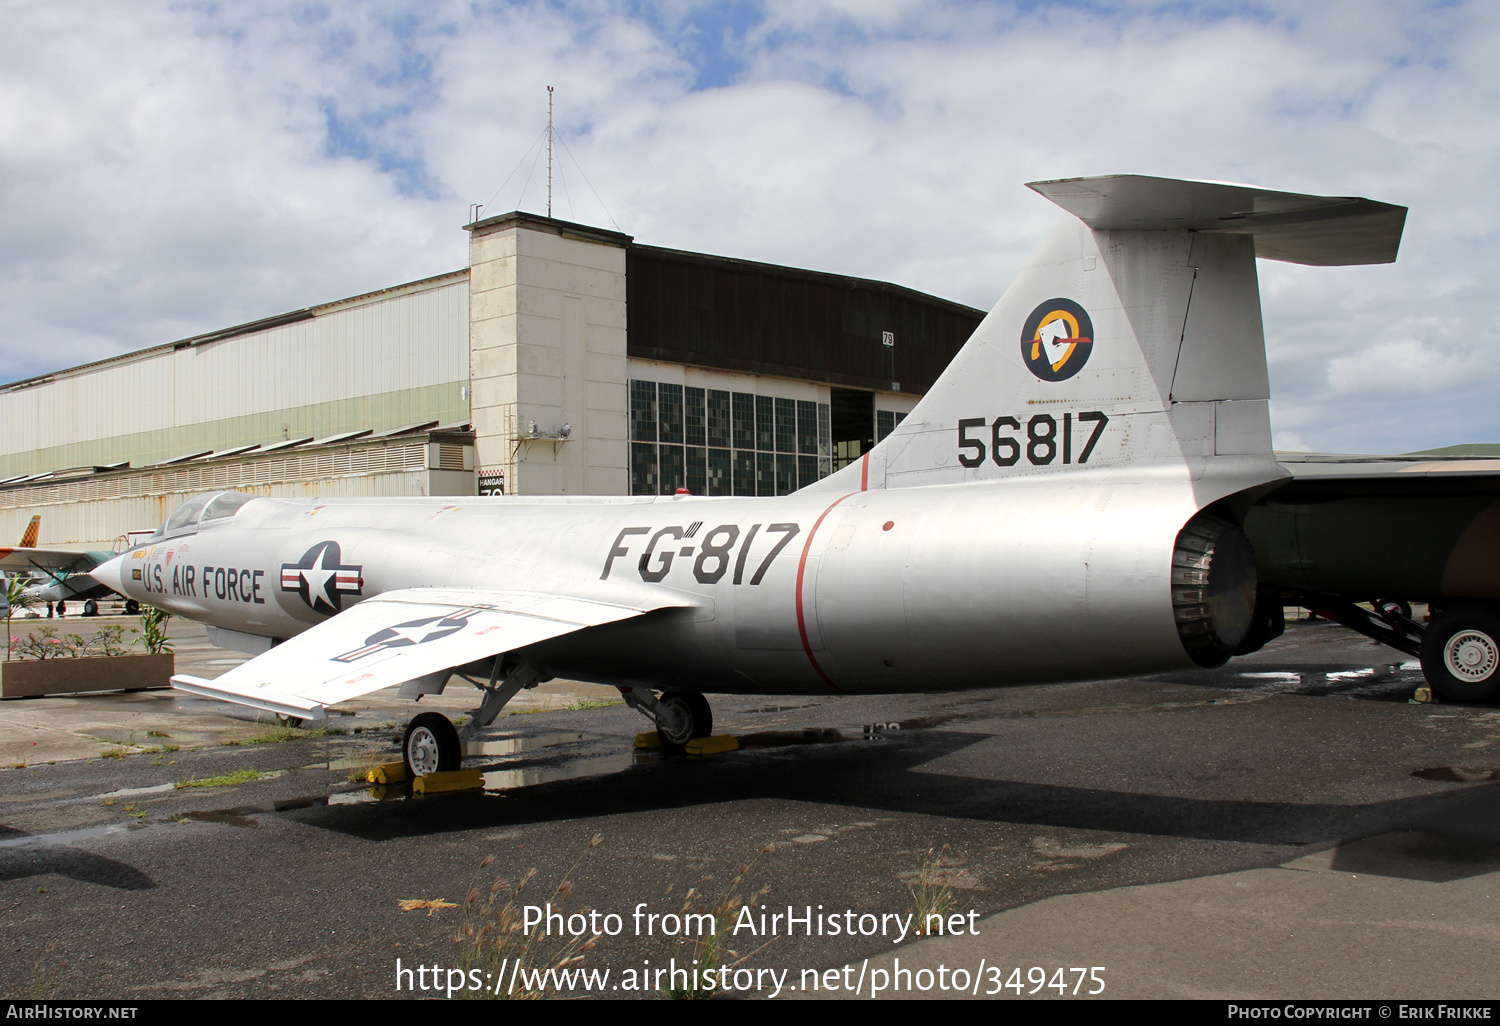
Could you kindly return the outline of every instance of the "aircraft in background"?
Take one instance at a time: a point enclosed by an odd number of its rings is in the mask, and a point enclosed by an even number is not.
[[[67,549],[37,548],[42,515],[38,514],[32,517],[19,543],[13,548],[0,547],[0,576],[18,573],[27,574],[35,582],[26,588],[25,597],[30,605],[57,603],[59,613],[64,611],[66,601],[84,600],[86,616],[97,614],[97,601],[115,592],[90,576],[89,571],[114,557],[116,552]],[[126,611],[133,614],[139,611],[139,602],[126,598]]]
[[[612,685],[675,747],[713,731],[706,693],[885,694],[1080,680],[1219,665],[1276,633],[1284,591],[1307,584],[1277,579],[1285,552],[1261,553],[1273,577],[1257,586],[1257,553],[1244,528],[1284,541],[1272,496],[1290,488],[1300,504],[1313,478],[1285,469],[1272,455],[1256,257],[1324,266],[1394,261],[1406,209],[1365,199],[1291,194],[1220,184],[1118,176],[1034,183],[1031,187],[1069,212],[913,412],[869,454],[815,485],[783,497],[275,499],[221,491],[183,503],[147,542],[91,571],[114,591],[208,624],[211,641],[256,657],[212,681],[178,674],[175,687],[301,720],[320,720],[329,706],[393,685],[410,700],[441,693],[455,674],[478,688],[482,701],[462,731],[437,712],[416,716],[403,739],[404,760],[415,774],[458,768],[462,740],[484,729],[518,691],[557,676]],[[1426,668],[1436,688],[1494,697],[1500,677],[1472,667],[1471,647],[1494,654],[1500,626],[1487,634],[1469,622]],[[1494,576],[1476,590],[1403,595],[1464,607],[1499,597]],[[1423,490],[1436,476],[1407,474],[1403,486]]]

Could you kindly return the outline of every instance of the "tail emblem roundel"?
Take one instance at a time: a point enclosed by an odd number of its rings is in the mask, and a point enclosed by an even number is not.
[[[1093,327],[1088,314],[1077,302],[1063,298],[1054,298],[1039,304],[1027,318],[1022,329],[1020,343],[1023,360],[1030,371],[1038,378],[1047,381],[1061,381],[1076,375],[1087,362],[1093,346]]]

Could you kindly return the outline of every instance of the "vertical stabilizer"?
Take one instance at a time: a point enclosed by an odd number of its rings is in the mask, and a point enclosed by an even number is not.
[[[1268,381],[1255,260],[1259,256],[1311,264],[1366,263],[1394,259],[1406,210],[1367,200],[1296,195],[1207,183],[1119,176],[1032,184],[1032,188],[1076,215],[1057,226],[922,401],[893,433],[863,459],[816,486],[828,490],[975,482],[1045,475],[1109,472],[1187,477],[1201,508],[1225,495],[1285,476],[1271,455]]]

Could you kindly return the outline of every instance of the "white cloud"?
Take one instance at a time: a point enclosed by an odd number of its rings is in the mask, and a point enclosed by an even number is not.
[[[20,376],[462,266],[465,205],[488,200],[541,131],[550,83],[565,139],[620,227],[647,242],[882,278],[982,307],[996,299],[1057,212],[1020,185],[1029,179],[1122,171],[1246,181],[1282,189],[1366,195],[1412,207],[1400,261],[1392,267],[1324,269],[1261,264],[1277,428],[1317,449],[1396,450],[1500,438],[1500,420],[1484,392],[1498,325],[1487,283],[1498,275],[1500,137],[1485,129],[1500,97],[1500,10],[1481,3],[1263,3],[1248,14],[1143,2],[1092,8],[952,3],[769,3],[762,12],[662,1],[633,16],[609,3],[202,5],[11,3],[0,57],[0,377]],[[565,156],[554,208],[558,216],[611,223]],[[525,165],[488,210],[508,209],[520,198]],[[544,204],[538,170],[524,197],[530,210]]]

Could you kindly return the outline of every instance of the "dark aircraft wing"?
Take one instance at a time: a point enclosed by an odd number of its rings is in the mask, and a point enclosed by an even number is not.
[[[1334,456],[1312,454],[1277,454],[1292,478],[1261,499],[1248,513],[1245,526],[1257,553],[1261,586],[1341,594],[1363,601],[1379,599],[1433,601],[1500,598],[1500,458]]]
[[[96,566],[110,555],[79,550],[51,549],[24,547],[0,547],[0,571],[11,572],[23,572],[35,570],[86,572]]]

